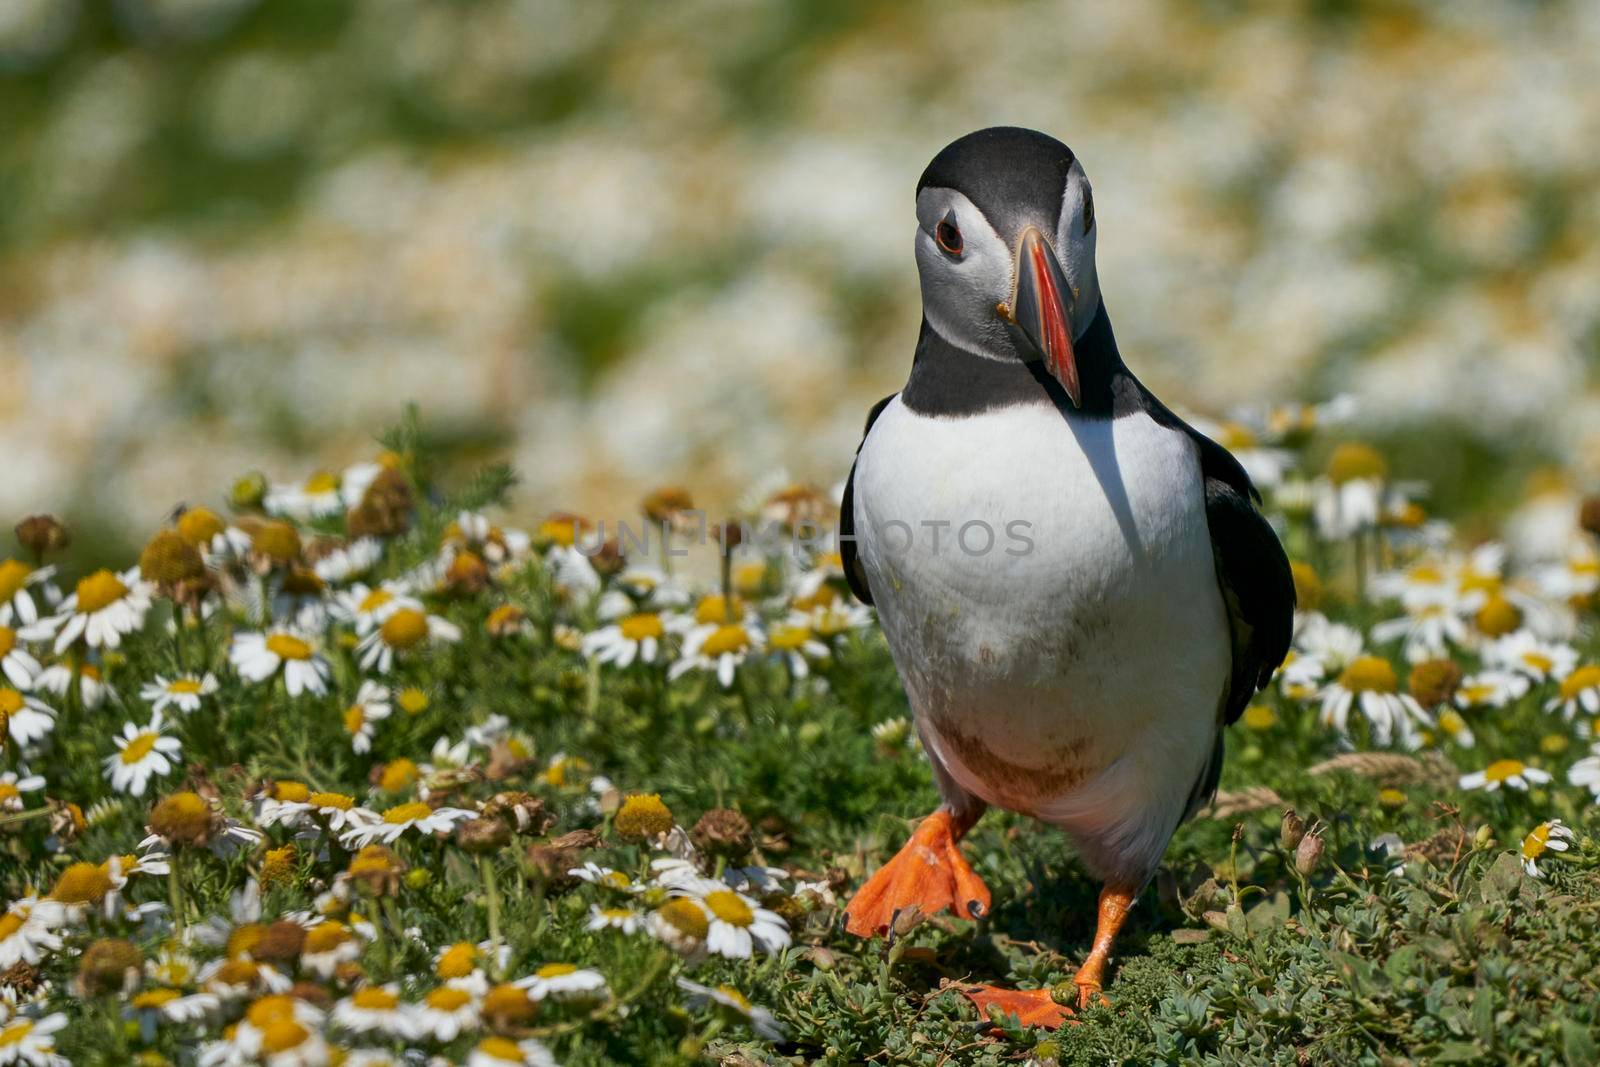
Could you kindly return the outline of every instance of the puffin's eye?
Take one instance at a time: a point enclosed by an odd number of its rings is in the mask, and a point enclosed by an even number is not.
[[[952,256],[959,256],[963,249],[963,239],[955,220],[955,214],[952,208],[936,227],[935,234],[936,241],[941,249]]]
[[[1092,197],[1092,192],[1085,190],[1085,199],[1083,213],[1083,233],[1086,235],[1092,227],[1094,223],[1094,209]]]

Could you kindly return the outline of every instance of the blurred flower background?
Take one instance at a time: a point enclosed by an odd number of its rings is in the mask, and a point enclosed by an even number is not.
[[[1002,123],[1038,126],[1073,145],[1096,186],[1103,286],[1128,362],[1162,395],[1193,411],[1227,416],[1239,404],[1353,396],[1353,423],[1394,459],[1394,474],[1432,482],[1439,507],[1504,516],[1536,493],[1566,506],[1600,474],[1600,240],[1600,6],[1589,2],[1186,3],[928,5],[887,0],[609,2],[594,0],[7,0],[0,4],[0,437],[3,513],[57,510],[104,556],[155,525],[195,486],[220,486],[256,467],[276,482],[371,455],[373,433],[413,399],[464,463],[507,455],[528,484],[520,501],[615,515],[650,486],[680,480],[711,507],[774,471],[829,486],[845,472],[869,404],[902,383],[916,334],[919,301],[911,255],[914,180],[936,149],[970,128]]]

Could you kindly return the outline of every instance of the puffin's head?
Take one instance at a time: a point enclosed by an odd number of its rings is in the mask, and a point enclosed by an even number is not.
[[[970,133],[946,146],[929,164],[918,183],[916,248],[925,316],[931,327],[955,346],[992,359],[1042,359],[1076,405],[1081,403],[1074,344],[1094,319],[1100,300],[1094,257],[1095,221],[1090,183],[1070,148],[1046,134],[1020,128],[994,127]]]

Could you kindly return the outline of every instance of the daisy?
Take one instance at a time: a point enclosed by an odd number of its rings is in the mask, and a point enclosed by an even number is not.
[[[403,582],[387,581],[373,588],[359,582],[347,590],[336,594],[331,609],[333,616],[352,626],[358,635],[364,637],[383,625],[395,612],[402,610],[422,611],[422,602],[411,595],[409,585]]]
[[[403,1040],[411,1036],[410,1012],[399,1000],[397,983],[381,986],[365,986],[336,1003],[331,1013],[331,1022],[348,1031],[361,1034],[380,1032]]]
[[[0,717],[4,718],[11,741],[20,748],[28,746],[48,735],[55,727],[55,712],[37,699],[5,686],[0,686]]]
[[[79,581],[74,592],[62,602],[55,620],[59,627],[55,641],[55,651],[59,654],[81,638],[92,648],[118,648],[123,636],[141,629],[152,604],[153,584],[141,580],[139,569],[135,567],[118,574],[104,568]]]
[[[176,738],[164,735],[165,722],[161,711],[154,711],[149,725],[141,729],[131,722],[125,723],[122,737],[114,739],[119,752],[104,759],[105,772],[114,790],[137,796],[143,795],[152,776],[166,777],[178,762],[181,754],[181,742]]]
[[[5,970],[20,962],[32,966],[40,964],[47,954],[60,950],[63,940],[56,931],[68,921],[65,907],[57,901],[30,896],[14,901],[0,916],[0,970]]]
[[[0,625],[11,626],[17,621],[28,627],[38,622],[40,618],[37,605],[30,588],[47,582],[56,570],[54,566],[34,568],[21,561],[8,558],[0,562]],[[47,604],[54,592],[54,586],[44,586],[39,592],[46,596]]]
[[[1452,708],[1444,707],[1437,712],[1436,720],[1439,730],[1459,746],[1469,748],[1475,746],[1475,735],[1461,714]]]
[[[1537,862],[1549,852],[1563,853],[1568,850],[1575,834],[1559,819],[1553,819],[1540,824],[1527,834],[1520,845],[1520,854],[1523,866],[1527,874],[1536,878],[1544,877]]]
[[[26,690],[32,688],[35,678],[42,669],[40,663],[20,643],[21,636],[18,631],[0,624],[0,671],[18,689]]]
[[[532,538],[528,533],[514,528],[502,528],[491,523],[489,519],[480,513],[463,510],[459,513],[457,519],[445,529],[444,540],[447,548],[464,547],[475,552],[494,566],[525,556],[531,546]]]
[[[658,568],[649,566],[628,566],[618,574],[613,583],[616,589],[627,596],[641,610],[653,610],[660,611],[681,608],[692,602],[692,593],[681,578],[668,575]]]
[[[1551,780],[1551,774],[1541,769],[1529,766],[1519,760],[1507,758],[1495,761],[1483,770],[1462,776],[1458,779],[1460,788],[1473,790],[1482,789],[1492,792],[1499,790],[1502,786],[1526,792],[1532,784],[1545,784]]]
[[[363,680],[354,701],[343,713],[343,723],[346,733],[350,736],[352,748],[356,753],[370,752],[376,722],[386,719],[391,714],[390,695],[388,688],[370,680]]]
[[[776,1018],[770,1011],[756,1006],[730,985],[721,985],[714,988],[701,985],[679,976],[675,983],[688,994],[691,1006],[700,1007],[711,1004],[745,1022],[761,1038],[771,1041],[781,1040],[785,1033]]]
[[[591,905],[590,914],[586,927],[590,932],[607,929],[615,929],[629,935],[640,932],[643,928],[644,919],[639,913],[627,908],[603,908],[598,905]]]
[[[281,994],[271,994],[260,998],[251,1004],[235,1028],[231,1044],[248,1061],[263,1060],[272,1067],[310,1067],[330,1062],[329,1049],[318,1030],[324,1014],[306,1000]],[[207,1062],[202,1052],[201,1063]]]
[[[68,1025],[68,1016],[64,1013],[56,1013],[37,1019],[21,1015],[0,1027],[0,1063],[13,1064],[45,1065],[49,1067],[69,1067],[72,1061],[55,1053],[54,1034]]]
[[[276,675],[281,669],[288,694],[295,698],[306,691],[319,696],[325,693],[332,669],[309,638],[282,627],[266,632],[246,632],[235,635],[230,651],[230,659],[240,676],[251,682],[262,682]]]
[[[517,980],[511,984],[525,991],[531,1000],[540,1001],[549,998],[556,1000],[583,999],[601,999],[608,994],[606,978],[597,971],[562,962],[544,964],[533,974]]]
[[[89,710],[97,709],[110,693],[110,688],[104,681],[99,667],[90,663],[80,663],[77,667],[79,696],[83,707]],[[34,679],[35,688],[64,698],[71,689],[74,671],[72,667],[64,663],[58,663],[45,668]]]
[[[1353,706],[1368,720],[1373,744],[1386,747],[1396,735],[1404,747],[1415,748],[1421,743],[1415,727],[1434,725],[1427,713],[1411,695],[1398,691],[1398,680],[1393,667],[1386,659],[1374,656],[1359,656],[1321,691],[1321,722],[1348,737],[1348,717]]]
[[[338,585],[369,572],[382,558],[382,542],[373,537],[362,537],[336,548],[317,559],[313,566],[314,573],[326,583]]]
[[[300,963],[302,968],[326,980],[334,974],[340,965],[360,958],[364,949],[362,940],[352,928],[334,919],[327,919],[308,930],[301,950]]]
[[[466,1067],[556,1067],[556,1061],[547,1049],[536,1039],[526,1039],[519,1042],[496,1036],[483,1038],[471,1051],[466,1061]]]
[[[1455,704],[1463,710],[1482,707],[1503,708],[1526,693],[1532,684],[1525,674],[1504,670],[1487,669],[1464,678],[1454,696]]]
[[[1600,713],[1600,666],[1587,665],[1574,670],[1561,680],[1557,694],[1550,698],[1543,707],[1547,711],[1561,710],[1564,721],[1571,722],[1581,710],[1592,716]]]
[[[411,1006],[409,1013],[412,1038],[428,1037],[440,1043],[447,1043],[454,1040],[464,1032],[476,1029],[479,1023],[477,1001],[473,994],[464,989],[446,985],[431,990],[420,1003]]]
[[[736,622],[723,624],[708,624],[696,627],[686,637],[681,658],[669,669],[669,678],[676,679],[691,670],[713,671],[723,688],[731,688],[738,666],[744,662],[747,654],[761,646],[761,633],[750,623]]]
[[[459,823],[473,817],[475,813],[465,809],[449,807],[434,808],[423,802],[408,802],[387,809],[371,822],[364,822],[341,835],[341,843],[348,848],[363,846],[377,841],[391,845],[407,831],[414,829],[422,835],[449,833]]]
[[[155,676],[154,681],[143,686],[140,692],[141,698],[150,703],[153,710],[164,711],[170,706],[185,714],[197,711],[201,706],[203,698],[216,692],[219,686],[218,679],[208,671],[203,677],[192,674],[176,675],[170,680],[159,674]]]
[[[590,883],[627,892],[637,892],[640,888],[625,873],[597,865],[591,861],[587,861],[580,867],[567,870],[568,876]]]
[[[1575,649],[1563,643],[1543,641],[1527,630],[1519,630],[1486,646],[1484,653],[1485,662],[1523,674],[1535,682],[1562,679],[1576,667],[1578,655]]]
[[[1600,741],[1591,745],[1591,754],[1575,762],[1568,771],[1568,780],[1572,785],[1588,788],[1596,799],[1600,801]]]
[[[342,513],[349,505],[343,493],[340,478],[331,472],[318,470],[302,483],[279,483],[270,487],[262,500],[262,507],[271,514],[303,520]]]
[[[0,813],[13,813],[22,811],[24,807],[22,793],[38,791],[46,785],[46,780],[43,776],[31,775],[20,777],[16,771],[7,771],[0,774]]]
[[[675,892],[695,898],[707,912],[709,927],[705,942],[709,952],[731,958],[749,958],[755,948],[765,952],[775,952],[789,945],[791,940],[787,924],[778,914],[759,906],[755,900],[731,888],[721,880],[704,879],[678,887]]]
[[[810,616],[792,612],[784,622],[773,624],[767,631],[767,646],[769,650],[786,661],[792,677],[802,680],[810,675],[810,662],[828,659],[829,647],[818,640],[812,628]]]
[[[1469,645],[1472,636],[1466,624],[1456,611],[1459,602],[1453,591],[1441,589],[1427,599],[1415,598],[1405,602],[1406,615],[1375,624],[1370,632],[1374,642],[1385,643],[1397,640],[1403,640],[1403,653],[1409,662],[1416,663],[1427,659],[1446,657],[1449,646],[1465,647]]]
[[[147,1042],[154,1040],[158,1023],[163,1021],[183,1025],[201,1022],[221,1011],[221,1000],[216,994],[203,992],[185,995],[178,988],[157,988],[149,989],[130,998],[127,1006],[140,1026],[141,1034]]]
[[[649,664],[655,663],[667,631],[667,626],[660,613],[647,611],[626,614],[614,623],[583,636],[582,653],[603,664],[613,664],[619,668],[626,668],[637,661]]]
[[[459,627],[439,616],[427,614],[420,609],[403,607],[391,613],[377,629],[366,636],[357,647],[362,669],[387,672],[392,668],[395,657],[421,648],[430,643],[460,641],[461,633]]]

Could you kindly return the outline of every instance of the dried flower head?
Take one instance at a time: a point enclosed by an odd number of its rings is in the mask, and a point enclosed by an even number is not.
[[[125,993],[135,987],[142,971],[144,960],[137,947],[129,941],[119,938],[103,938],[92,943],[85,951],[81,959],[78,976],[78,988],[86,997]]]
[[[1425,708],[1433,708],[1450,701],[1461,684],[1463,673],[1459,665],[1451,659],[1427,659],[1418,663],[1411,669],[1408,680],[1408,688],[1412,696]]]
[[[217,814],[196,792],[180,791],[164,797],[152,807],[148,824],[150,830],[175,845],[202,847],[208,843],[219,820]]]
[[[690,839],[697,848],[710,855],[723,858],[731,862],[738,862],[747,857],[754,845],[752,828],[747,819],[739,812],[724,808],[717,808],[705,812],[690,831]]]
[[[142,550],[139,561],[141,576],[156,583],[168,592],[179,584],[203,578],[206,571],[198,548],[173,529],[158,531]]]
[[[26,517],[15,526],[15,534],[20,544],[37,558],[41,558],[47,553],[66,549],[71,543],[70,530],[58,519],[49,513]]]

